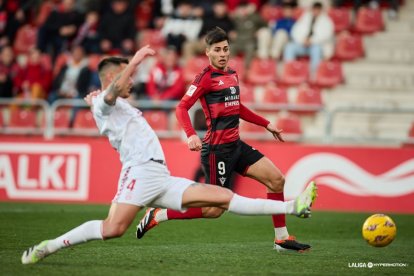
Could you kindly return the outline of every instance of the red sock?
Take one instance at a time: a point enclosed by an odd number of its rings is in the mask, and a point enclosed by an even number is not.
[[[188,210],[183,213],[183,212],[167,209],[167,214],[168,220],[181,219],[191,219],[202,218],[202,208],[189,208]]]
[[[272,217],[273,223],[275,228],[284,227],[286,226],[285,214],[281,214],[277,215],[272,215]],[[267,198],[273,200],[284,201],[284,193],[282,192],[280,193],[267,193]]]

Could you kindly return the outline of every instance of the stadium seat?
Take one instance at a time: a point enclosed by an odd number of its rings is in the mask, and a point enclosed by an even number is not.
[[[276,61],[273,59],[264,59],[256,58],[254,59],[253,59],[248,70],[246,80],[249,83],[255,85],[262,85],[270,82],[274,82],[276,79]]]
[[[263,103],[272,104],[288,104],[288,97],[286,89],[278,87],[273,85],[266,86],[264,93],[263,102]]]
[[[319,87],[328,88],[333,87],[343,82],[343,75],[341,63],[336,61],[322,61],[318,67],[314,83],[313,84]]]
[[[47,71],[51,72],[53,68],[52,61],[52,59],[50,55],[48,54],[41,54],[40,61],[43,66],[44,66]]]
[[[282,8],[278,6],[270,4],[264,4],[261,8],[260,10],[260,14],[263,19],[267,22],[270,22],[275,21],[282,17],[283,13]]]
[[[251,103],[255,102],[254,89],[255,88],[251,85],[244,83],[239,82],[240,96],[240,100],[243,104],[246,103]]]
[[[152,29],[144,29],[139,32],[139,43],[140,47],[142,47],[146,45],[151,45],[151,46],[154,50],[158,50],[166,47],[166,41],[162,34],[160,30]]]
[[[335,32],[337,33],[350,28],[351,24],[351,16],[350,9],[343,7],[345,8],[331,8],[328,12],[328,13],[334,24]]]
[[[60,108],[56,109],[53,117],[54,123],[53,122],[54,128],[62,129],[65,129],[69,127],[69,124],[71,112],[70,109],[66,108]]]
[[[187,83],[191,83],[193,81],[197,74],[200,74],[203,70],[203,69],[209,65],[209,62],[206,56],[202,55],[204,56],[197,56],[190,58],[187,62],[184,67],[184,78]]]
[[[145,1],[139,1],[135,9],[136,29],[141,30],[147,28],[152,19],[153,7],[153,1],[147,1],[143,0]]]
[[[97,127],[95,121],[91,112],[89,109],[81,109],[76,113],[73,128],[76,129],[96,129]]]
[[[239,127],[239,131],[242,133],[250,132],[251,133],[266,133],[267,131],[263,126],[259,126],[255,124],[242,120],[240,120]]]
[[[355,35],[346,34],[342,35],[339,35],[336,42],[334,59],[337,59],[345,61],[352,60],[364,56],[364,51],[362,39],[360,35]]]
[[[414,121],[411,125],[411,126],[408,133],[408,137],[410,138],[414,138]]]
[[[32,109],[27,109],[16,107],[12,107],[10,110],[10,116],[9,127],[14,128],[12,127],[19,128],[34,128],[38,126],[37,121],[37,111],[36,111]]]
[[[295,104],[301,107],[315,109],[321,108],[323,105],[321,93],[320,89],[315,87],[310,87],[306,85],[299,87],[297,93],[296,97]],[[293,112],[296,114],[301,115],[314,115],[319,110],[308,110],[310,111],[304,110],[298,110]]]
[[[299,60],[293,60],[295,61],[291,61],[284,64],[282,76],[278,79],[278,83],[282,85],[298,85],[307,82],[309,75],[309,67],[307,62]]]
[[[0,108],[0,127],[2,128],[6,126],[6,123],[4,119],[4,115],[3,112],[4,114],[3,108]]]
[[[164,111],[154,110],[149,110],[143,112],[144,117],[152,128],[155,130],[168,130],[169,126],[168,116],[166,112]]]
[[[59,73],[60,71],[67,62],[69,57],[67,53],[62,53],[58,55],[55,61],[53,68],[53,76],[56,77]]]
[[[276,127],[281,130],[283,130],[282,135],[286,134],[291,135],[302,135],[303,131],[302,130],[301,121],[299,117],[293,114],[289,113],[288,114],[278,117],[276,121]]]
[[[228,63],[228,66],[236,71],[239,78],[239,81],[243,81],[245,77],[245,73],[244,62],[243,58],[239,56],[234,56],[236,57],[231,57]]]
[[[358,10],[355,23],[354,30],[355,31],[362,34],[370,34],[384,29],[384,24],[382,16],[382,13],[380,9],[371,9],[363,7]]]
[[[16,35],[13,45],[13,48],[16,54],[16,55],[21,54],[26,54],[28,53],[30,49],[34,48],[36,45],[37,37],[37,33],[38,29],[34,26],[27,24],[18,29]]]

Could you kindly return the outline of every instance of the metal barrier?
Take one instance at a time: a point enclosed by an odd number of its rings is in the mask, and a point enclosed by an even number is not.
[[[89,108],[83,100],[79,99],[62,99],[55,101],[51,106],[44,100],[5,99],[0,97],[0,112],[8,113],[9,120],[5,120],[5,126],[0,129],[0,134],[13,134],[42,135],[47,139],[51,139],[57,135],[100,136],[99,132],[97,128],[70,128],[72,127],[56,128],[54,125],[55,116],[60,108],[69,108],[75,113],[78,109]],[[400,144],[403,143],[414,143],[413,139],[407,137],[403,137],[396,139],[389,139],[377,137],[357,137],[353,138],[333,136],[334,117],[339,113],[388,113],[397,114],[408,113],[413,115],[414,122],[414,108],[395,108],[371,106],[342,106],[329,111],[318,105],[269,104],[245,103],[250,109],[266,112],[276,112],[283,111],[319,113],[325,119],[324,126],[324,132],[322,137],[312,137],[305,133],[301,135],[284,133],[284,138],[288,141],[301,141],[323,143],[336,143],[340,142],[353,143],[368,143],[372,142]],[[28,110],[35,112],[41,118],[37,118],[38,125],[31,127],[21,127],[10,124],[11,120],[10,115],[12,109],[18,106],[28,106]],[[141,100],[130,102],[145,113],[148,110],[162,110],[168,113],[174,112],[179,101],[164,101]],[[161,138],[185,138],[185,134],[180,129],[170,125],[168,130],[157,130],[157,135]],[[267,140],[273,140],[273,137],[264,133],[244,132],[240,134],[244,139]],[[188,111],[191,119],[196,109],[201,107],[197,105]]]
[[[341,142],[352,143],[369,143],[371,142],[399,144],[404,143],[408,144],[412,144],[414,140],[408,137],[395,138],[373,137],[355,137],[351,138],[349,137],[333,136],[333,132],[334,120],[335,116],[339,113],[353,113],[384,114],[402,114],[407,113],[412,115],[412,122],[414,122],[414,108],[381,107],[375,106],[340,106],[326,112],[325,137],[324,142],[327,143]]]

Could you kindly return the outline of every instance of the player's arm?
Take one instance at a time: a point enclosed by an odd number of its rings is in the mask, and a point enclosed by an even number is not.
[[[280,130],[275,127],[273,127],[271,123],[266,119],[250,110],[246,106],[241,103],[240,104],[240,118],[248,122],[261,126],[265,127],[274,137],[276,139],[280,141],[284,142],[284,140],[281,134],[283,130]]]
[[[137,51],[133,57],[123,71],[117,75],[109,86],[106,93],[104,97],[104,101],[109,105],[114,105],[117,97],[121,95],[122,92],[126,90],[127,85],[129,84],[129,80],[135,71],[137,66],[142,62],[146,56],[155,54],[155,51],[148,46],[150,45],[146,45]]]
[[[190,117],[188,111],[203,94],[204,94],[205,90],[202,86],[196,86],[192,83],[176,108],[176,116],[179,123],[185,132],[189,140],[187,141],[189,149],[193,151],[199,151],[202,147],[202,143],[191,123]]]

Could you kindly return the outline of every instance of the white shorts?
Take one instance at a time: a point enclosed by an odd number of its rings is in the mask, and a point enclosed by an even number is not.
[[[168,208],[181,211],[186,210],[182,208],[182,198],[184,191],[195,182],[185,178],[175,177],[171,176],[166,166],[155,162],[149,161],[147,163],[135,166],[124,168],[121,172],[118,184],[118,190],[113,200],[114,203],[125,203],[140,206],[157,207]]]

